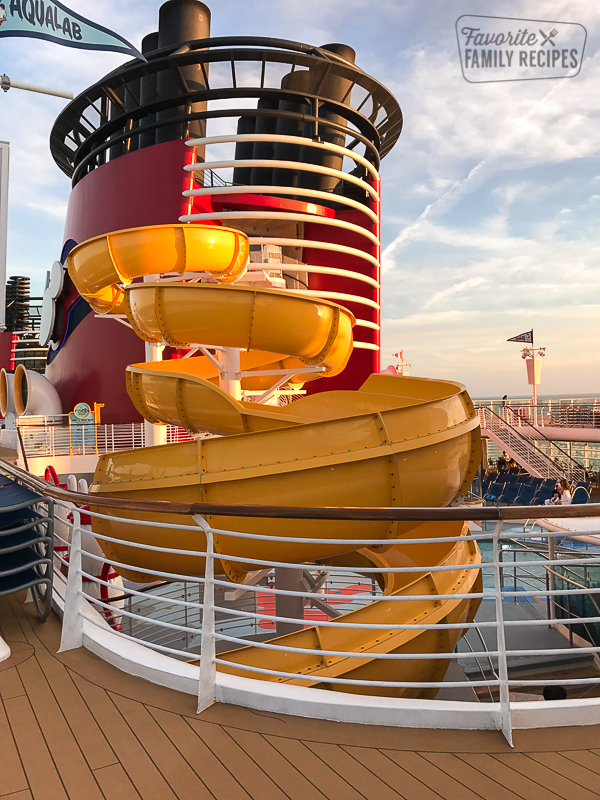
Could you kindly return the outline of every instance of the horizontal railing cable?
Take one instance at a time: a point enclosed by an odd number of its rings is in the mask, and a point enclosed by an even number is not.
[[[546,544],[565,537],[566,531],[544,531],[543,536],[502,530],[513,518],[600,517],[600,505],[552,508],[499,509],[310,508],[143,502],[132,504],[117,497],[58,490],[11,465],[0,463],[1,470],[34,489],[44,488],[45,501],[72,512],[72,521],[57,516],[56,541],[69,547],[69,554],[56,552],[55,571],[63,571],[56,594],[71,622],[95,626],[109,635],[155,650],[161,657],[200,661],[200,695],[211,695],[207,680],[216,686],[227,672],[255,680],[344,689],[346,694],[359,686],[384,695],[402,689],[410,696],[422,689],[482,689],[489,694],[488,708],[501,710],[502,729],[510,742],[510,688],[555,686],[572,687],[598,686],[600,675],[580,677],[579,668],[600,655],[600,641],[593,639],[600,620],[596,598],[600,593],[600,547],[578,551]],[[234,516],[277,519],[441,521],[494,520],[495,531],[468,531],[451,536],[388,538],[285,536],[225,530],[221,518]],[[328,554],[375,546],[400,547],[416,555],[413,565],[387,566],[384,550],[381,563],[327,564]],[[184,532],[199,550],[133,541],[123,531],[143,528]],[[122,586],[92,565],[107,562],[103,550],[115,549],[123,560],[110,559],[109,571],[141,573],[155,583]],[[268,559],[269,546],[313,545],[315,558],[308,563]],[[434,676],[450,662],[466,668],[465,680],[402,680],[410,664],[420,664],[418,677]],[[494,617],[461,622],[451,614],[481,601],[494,601]],[[166,569],[145,567],[141,554],[145,551],[160,565],[163,558],[185,559],[192,574]],[[285,590],[273,584],[279,570],[302,570],[304,584]],[[111,524],[116,535],[95,532],[81,525],[80,505],[90,506],[93,526]],[[249,570],[248,582],[237,582],[212,571],[227,568],[226,561]],[[406,583],[388,596],[382,592],[381,576],[404,576]],[[441,646],[414,644],[418,637],[436,632],[446,635]],[[397,681],[379,680],[390,672],[376,672],[387,663],[397,664]],[[521,660],[538,665],[541,673],[520,677]],[[535,637],[545,628],[561,631],[564,638],[554,640]],[[429,566],[417,555],[432,546],[441,546],[439,559],[432,551]],[[144,519],[144,515],[171,512],[173,523]],[[299,672],[285,671],[288,656],[301,658]],[[244,651],[263,654],[255,665],[245,660]],[[293,626],[306,638],[287,638],[286,627]],[[92,552],[80,538],[90,536],[100,548]],[[286,598],[300,606],[300,614],[282,603]],[[372,665],[368,678],[357,671],[367,663]],[[216,517],[222,527],[215,528],[207,521]],[[385,609],[386,617],[377,619],[377,608]],[[597,529],[585,533],[600,537],[600,520]],[[481,572],[484,586],[472,581]],[[514,619],[507,611],[519,609]]]
[[[169,513],[180,515],[238,516],[251,518],[362,521],[491,521],[534,519],[600,517],[600,504],[554,506],[458,507],[428,508],[394,507],[339,507],[335,508],[319,507],[291,507],[203,503],[182,503],[167,501],[136,501],[95,493],[86,494],[56,487],[0,458],[0,470],[25,483],[34,489],[50,497],[79,504],[133,511],[146,511],[152,513]],[[563,537],[567,532],[559,532]],[[544,537],[552,532],[544,533]],[[395,541],[388,539],[387,543]]]

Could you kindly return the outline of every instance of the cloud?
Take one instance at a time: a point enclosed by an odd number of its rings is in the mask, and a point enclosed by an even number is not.
[[[590,33],[581,75],[569,80],[470,85],[462,79],[453,24],[459,13],[453,0],[437,0],[426,7],[417,0],[383,0],[374,6],[363,0],[306,0],[302,3],[275,3],[271,0],[222,0],[212,8],[213,35],[262,35],[320,44],[330,41],[348,42],[357,50],[357,63],[396,94],[404,113],[404,129],[397,145],[382,162],[384,254],[383,301],[383,356],[404,348],[416,374],[463,379],[475,393],[527,390],[517,350],[504,339],[532,325],[549,350],[544,369],[544,387],[574,386],[573,391],[598,391],[598,324],[600,232],[597,223],[600,96],[599,7],[584,0],[547,0],[541,9],[533,0],[505,0],[501,14],[522,18],[545,18],[584,23]],[[0,94],[0,139],[11,141],[11,181],[9,219],[9,274],[30,274],[39,289],[62,244],[63,218],[71,183],[53,162],[47,142],[55,117],[65,104],[61,100],[13,90]],[[3,71],[15,78],[80,92],[127,59],[119,54],[72,50],[33,40],[2,40]],[[104,0],[101,20],[96,0],[78,0],[77,11],[115,28],[134,44],[156,27],[160,0]],[[498,14],[497,3],[480,0],[478,14]]]
[[[600,119],[600,99],[594,87],[600,76],[600,54],[586,59],[584,76],[573,92],[567,79],[546,84],[545,92],[532,103],[530,89],[517,101],[515,110],[508,114],[499,109],[512,89],[512,84],[479,85],[488,95],[488,112],[484,115],[469,108],[469,126],[457,126],[457,115],[448,120],[448,113],[439,113],[440,97],[448,99],[443,84],[448,82],[450,56],[433,56],[431,65],[423,65],[420,55],[414,56],[419,63],[414,75],[419,83],[426,82],[437,85],[436,100],[423,102],[427,112],[427,124],[420,129],[421,141],[435,143],[438,156],[441,150],[450,161],[457,159],[456,147],[460,146],[460,161],[483,154],[482,158],[461,177],[457,178],[432,202],[425,207],[414,222],[402,230],[383,251],[383,268],[393,268],[395,254],[403,244],[421,233],[425,221],[441,217],[498,171],[507,167],[513,169],[589,156],[599,152],[599,143],[593,132]],[[455,92],[454,96],[462,100],[463,105],[469,106],[474,98],[466,98],[464,92]],[[466,109],[455,108],[455,113],[467,118]],[[488,128],[492,122],[498,128],[493,136]],[[447,130],[451,121],[452,131]]]
[[[481,277],[473,277],[455,284],[450,287],[437,292],[424,304],[423,308],[428,308],[442,300],[467,289],[482,285],[486,283],[485,278]]]

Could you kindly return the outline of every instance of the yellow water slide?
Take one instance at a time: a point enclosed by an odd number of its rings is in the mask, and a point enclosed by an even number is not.
[[[248,260],[248,240],[242,232],[219,226],[165,225],[114,232],[79,244],[69,255],[69,272],[80,294],[100,313],[125,315],[136,333],[147,342],[201,350],[205,355],[129,366],[126,383],[132,400],[146,420],[218,434],[211,438],[109,454],[100,458],[91,492],[138,499],[229,504],[330,507],[345,506],[446,506],[469,487],[479,465],[481,446],[477,415],[464,387],[454,382],[372,374],[358,391],[321,392],[280,407],[239,400],[218,386],[222,368],[211,347],[241,351],[237,377],[243,388],[264,391],[274,380],[267,373],[286,370],[293,385],[340,373],[352,352],[354,316],[343,307],[312,296],[236,285]],[[339,564],[358,570],[366,565],[415,567],[415,573],[390,574],[381,582],[385,595],[462,594],[477,590],[479,571],[461,568],[445,572],[418,572],[419,566],[478,564],[478,549],[468,542],[439,545],[401,545],[402,537],[458,535],[462,525],[375,521],[316,521],[207,516],[211,528],[218,529],[214,546],[221,557],[216,569],[238,583],[265,562]],[[461,631],[398,630],[373,636],[366,630],[316,627],[279,637],[289,646],[361,652],[361,658],[322,659],[249,647],[226,653],[227,671],[235,671],[234,663],[290,671],[312,677],[315,686],[323,675],[386,676],[394,663],[395,680],[438,680],[448,667],[444,659],[395,662],[369,658],[369,654],[397,652],[451,652]],[[359,622],[462,622],[472,619],[479,601],[460,599],[437,602],[379,600],[342,618]],[[204,557],[161,553],[121,544],[103,543],[107,559],[133,565],[120,573],[131,580],[153,580],[147,569],[197,576],[204,573]],[[128,524],[128,512],[120,512],[120,521],[94,520],[94,531],[122,540],[202,553],[206,544],[203,533]],[[228,536],[226,530],[274,537],[269,541]],[[358,541],[389,539],[391,545],[365,548]],[[153,520],[178,525],[178,517],[157,513]],[[356,540],[358,545],[322,543],[313,540],[335,539]],[[279,537],[307,539],[296,543],[281,541]]]

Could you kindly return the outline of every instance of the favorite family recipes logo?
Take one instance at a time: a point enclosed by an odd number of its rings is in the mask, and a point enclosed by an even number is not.
[[[577,76],[581,68],[587,34],[586,29],[581,24],[550,21],[494,17],[475,15],[463,15],[456,21],[456,31],[463,75],[466,80],[473,83],[564,78]]]

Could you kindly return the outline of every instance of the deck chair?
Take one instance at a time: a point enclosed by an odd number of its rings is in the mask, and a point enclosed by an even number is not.
[[[496,481],[491,484],[488,491],[484,496],[484,500],[489,500],[490,502],[494,502],[498,500],[504,491],[505,481]]]
[[[535,500],[535,504],[539,505],[543,505],[546,499],[550,499],[554,491],[555,481],[551,481],[553,482],[549,485],[545,483],[540,487],[538,494]]]
[[[520,492],[521,487],[519,483],[515,482],[508,482],[505,486],[503,494],[500,496],[499,501],[507,504],[513,504]]]
[[[515,502],[516,505],[527,505],[531,504],[536,494],[538,489],[538,485],[534,484],[526,483],[521,484],[521,490]]]
[[[44,621],[50,613],[52,596],[53,550],[53,533],[50,519],[39,514],[33,507],[42,497],[27,488],[1,476],[0,481],[3,490],[0,496],[0,596],[5,596],[27,589],[31,589],[36,612],[39,618]]]
[[[584,485],[578,485],[573,492],[571,504],[586,504],[589,502],[590,496],[589,492]]]
[[[579,481],[575,483],[573,487],[573,491],[574,491],[580,487],[585,489],[589,496],[590,492],[590,488],[591,484],[590,481]]]

